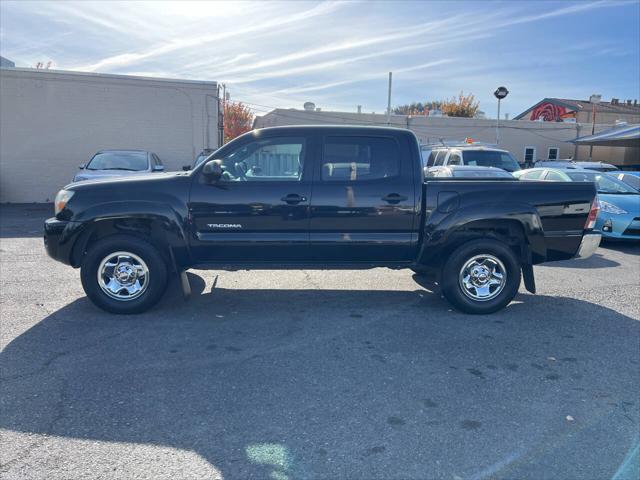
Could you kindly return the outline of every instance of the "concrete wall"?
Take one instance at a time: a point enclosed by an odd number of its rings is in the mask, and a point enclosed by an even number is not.
[[[125,76],[25,69],[0,69],[0,202],[51,202],[57,191],[71,180],[79,164],[87,162],[95,152],[101,149],[120,148],[144,149],[155,152],[162,160],[167,170],[179,170],[183,164],[190,163],[203,148],[216,148],[218,144],[218,116],[217,87],[215,82],[197,82]]]
[[[496,121],[488,119],[475,119],[459,118],[392,115],[388,124],[386,115],[376,114],[361,114],[346,112],[332,112],[277,109],[255,120],[255,128],[283,125],[326,124],[341,124],[390,126],[411,129],[422,143],[436,143],[441,138],[447,141],[461,141],[468,137],[480,142],[496,143]],[[536,159],[547,159],[549,147],[559,147],[561,159],[575,156],[575,146],[569,142],[577,137],[577,125],[569,123],[535,122],[510,120],[500,122],[500,146],[512,152],[519,162],[524,162],[524,147],[529,146],[536,147]]]

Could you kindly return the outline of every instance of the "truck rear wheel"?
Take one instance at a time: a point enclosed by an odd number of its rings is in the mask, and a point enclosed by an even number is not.
[[[126,235],[116,235],[99,241],[92,246],[85,256],[81,266],[81,281],[86,294],[95,305],[109,312],[119,314],[132,314],[146,311],[159,301],[167,287],[167,267],[161,255],[154,246],[137,237]]]
[[[456,308],[466,313],[475,314],[487,314],[500,310],[510,303],[517,293],[521,281],[520,270],[520,265],[514,252],[506,245],[496,240],[478,240],[466,243],[455,250],[448,259],[443,267],[441,280],[443,296]]]

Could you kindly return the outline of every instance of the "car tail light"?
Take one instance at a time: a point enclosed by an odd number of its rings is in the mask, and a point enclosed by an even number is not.
[[[586,230],[590,230],[594,228],[599,211],[599,200],[597,194],[592,203],[584,228]]]

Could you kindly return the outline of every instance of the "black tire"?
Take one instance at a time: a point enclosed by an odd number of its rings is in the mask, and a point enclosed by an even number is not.
[[[510,303],[517,293],[521,282],[521,266],[514,252],[505,244],[497,240],[485,239],[468,242],[457,248],[449,257],[442,269],[441,285],[443,295],[455,308],[466,313],[475,314],[486,314],[495,312],[503,308]],[[493,285],[487,290],[479,290],[474,287],[472,282],[466,282],[473,288],[465,288],[465,283],[461,278],[462,269],[475,258],[473,257],[488,258],[486,265],[494,267],[496,272],[503,270],[506,275],[498,286]],[[471,298],[481,296],[480,292],[486,294],[486,299]],[[496,263],[492,258],[497,259],[501,263]],[[480,271],[481,275],[486,272]],[[474,269],[470,267],[469,272]],[[467,278],[463,274],[462,278]]]
[[[129,235],[115,235],[99,241],[92,245],[82,261],[81,270],[81,280],[85,293],[94,304],[102,309],[115,314],[132,314],[141,313],[149,309],[159,301],[167,287],[168,275],[166,263],[160,253],[154,246],[140,238]],[[98,281],[98,269],[105,258],[116,252],[128,252],[138,257],[145,263],[148,270],[146,277],[146,285],[140,295],[131,299],[121,300],[113,298],[103,290]]]

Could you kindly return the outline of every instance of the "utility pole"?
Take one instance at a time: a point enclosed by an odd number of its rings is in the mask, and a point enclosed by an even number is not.
[[[389,72],[388,85],[388,94],[387,115],[387,124],[390,125],[391,107],[391,101],[392,81],[392,72]]]
[[[591,135],[595,135],[595,129],[596,109],[596,105],[600,103],[601,97],[601,95],[595,94],[591,95],[591,96],[589,100],[592,105],[592,130]],[[590,149],[589,158],[591,162],[592,160],[593,148],[593,145],[590,145]]]
[[[226,88],[226,84],[223,83],[222,86],[223,91],[222,110],[222,140],[221,144],[222,146],[225,142],[225,134],[224,132],[225,128],[225,124],[226,118],[225,120],[226,104],[227,97]]]

